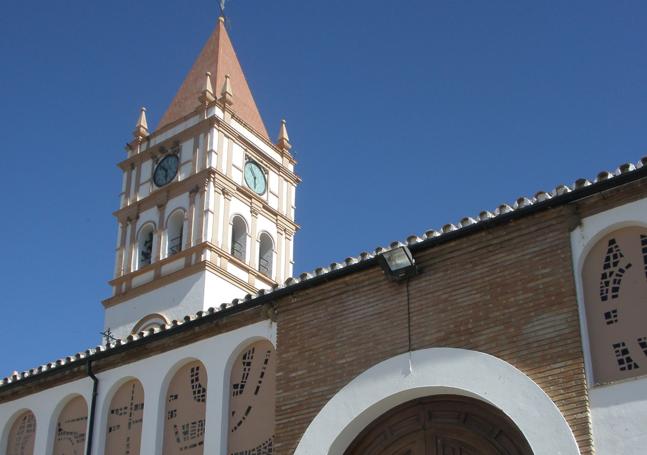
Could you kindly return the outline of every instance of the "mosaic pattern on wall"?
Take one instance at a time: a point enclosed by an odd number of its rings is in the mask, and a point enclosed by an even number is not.
[[[235,361],[231,374],[229,431],[228,454],[233,455],[269,455],[273,453],[274,428],[275,416],[275,392],[276,388],[275,371],[275,351],[272,344],[268,341],[259,341],[246,348]]]
[[[36,427],[36,420],[34,414],[30,411],[24,411],[16,420],[12,426],[8,436],[7,455],[33,455],[34,451],[34,447]]]
[[[106,441],[105,455],[139,455],[140,450],[144,403],[144,391],[141,383],[137,380],[131,380],[120,387],[111,402],[108,415],[108,423]]]
[[[57,422],[54,446],[53,455],[83,455],[85,452],[85,446],[88,415],[88,405],[83,397],[78,396],[70,401],[64,408],[61,413]]]
[[[647,334],[647,301],[647,228],[629,227],[615,231],[598,241],[586,258],[583,269],[583,277],[585,304],[594,379],[594,383],[604,383],[633,377],[647,373],[647,345],[645,341]]]
[[[166,397],[166,407],[164,431],[164,455],[202,455],[203,451],[205,428],[207,377],[206,371],[202,363],[198,361],[194,361],[181,368],[176,374],[170,383]]]

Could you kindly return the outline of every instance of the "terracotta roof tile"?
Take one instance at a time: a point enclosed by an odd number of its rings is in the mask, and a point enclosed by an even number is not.
[[[233,94],[233,104],[231,108],[237,116],[264,137],[269,140],[268,134],[255,102],[232,44],[225,27],[224,22],[221,18],[192,67],[174,98],[158,125],[159,129],[174,122],[196,110],[199,104],[199,98],[205,86],[205,74],[210,71],[214,92],[219,95],[225,81],[225,75],[229,75]]]

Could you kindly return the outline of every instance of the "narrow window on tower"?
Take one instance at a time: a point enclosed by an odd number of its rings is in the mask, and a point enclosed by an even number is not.
[[[234,257],[244,262],[246,259],[247,228],[247,226],[244,220],[241,216],[235,216],[232,220],[232,230],[231,253]]]
[[[138,268],[151,264],[152,256],[152,252],[154,231],[154,227],[152,224],[148,224],[141,229],[138,238]]]
[[[184,216],[184,212],[181,210],[176,210],[169,218],[167,224],[167,257],[172,256],[182,251]]]
[[[260,236],[259,255],[258,268],[259,272],[268,277],[272,279],[273,265],[273,256],[274,250],[273,245],[273,241],[270,235],[264,232]]]

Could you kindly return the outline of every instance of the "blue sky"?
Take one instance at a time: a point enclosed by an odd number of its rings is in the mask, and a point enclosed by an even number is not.
[[[297,192],[297,220],[303,229],[296,235],[295,256],[297,273],[408,237],[533,193],[609,170],[647,154],[647,5],[642,1],[381,1],[229,0],[230,34],[271,136],[276,136],[280,119],[286,117],[302,183]],[[3,259],[0,263],[2,326],[0,333],[0,376],[83,350],[99,343],[103,317],[100,301],[110,295],[107,283],[113,272],[116,223],[111,214],[117,208],[120,177],[116,163],[124,158],[123,144],[128,141],[140,106],[147,105],[151,124],[156,124],[217,21],[217,0],[162,1],[48,2],[6,2],[0,16],[0,124],[2,155]]]

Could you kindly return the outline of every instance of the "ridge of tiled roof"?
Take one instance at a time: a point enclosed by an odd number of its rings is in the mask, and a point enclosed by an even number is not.
[[[578,192],[593,190],[606,183],[611,184],[622,175],[628,177],[639,172],[647,176],[647,156],[640,159],[636,164],[626,163],[619,166],[614,172],[604,171],[599,172],[593,181],[582,178],[578,179],[570,186],[559,184],[551,192],[539,191],[532,197],[520,197],[511,205],[505,203],[500,205],[493,211],[483,211],[476,217],[465,217],[455,224],[446,224],[438,230],[428,230],[422,236],[414,235],[408,236],[405,242],[397,241],[390,243],[388,247],[377,247],[372,253],[362,252],[356,257],[349,257],[341,262],[333,262],[327,267],[319,267],[312,271],[302,273],[297,277],[290,277],[282,284],[274,286],[271,290],[260,289],[255,295],[248,294],[242,299],[237,298],[229,302],[184,317],[181,321],[175,320],[159,328],[153,328],[104,345],[100,345],[86,350],[22,372],[15,371],[10,375],[0,380],[0,392],[5,387],[48,372],[57,370],[82,361],[93,360],[112,351],[152,339],[161,333],[167,333],[213,317],[222,317],[270,302],[274,298],[278,298],[285,294],[298,290],[299,286],[310,281],[315,282],[319,278],[326,278],[345,269],[355,269],[363,265],[370,266],[375,257],[391,249],[404,245],[412,247],[430,242],[438,242],[457,234],[468,228],[473,228],[479,225],[492,222],[520,211],[561,199],[570,194],[576,197]]]

